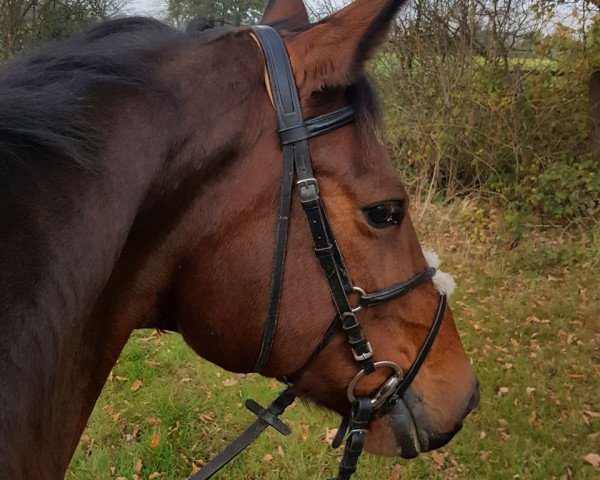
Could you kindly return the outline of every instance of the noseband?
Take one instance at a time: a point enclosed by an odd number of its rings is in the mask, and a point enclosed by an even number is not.
[[[394,300],[408,293],[433,277],[437,271],[430,267],[409,280],[368,294],[351,281],[319,195],[319,186],[312,169],[308,139],[329,133],[355,121],[354,111],[351,106],[305,121],[302,115],[299,97],[286,47],[278,33],[269,26],[257,26],[252,29],[264,53],[272,96],[278,118],[280,141],[283,151],[282,185],[280,198],[268,311],[259,355],[253,370],[260,373],[268,361],[275,337],[283,279],[292,192],[295,177],[301,203],[307,218],[313,240],[315,253],[324,273],[335,305],[336,315],[320,343],[300,369],[279,379],[289,387],[265,409],[250,399],[245,405],[259,418],[231,444],[188,480],[204,480],[210,478],[259,436],[270,425],[285,435],[289,435],[290,428],[278,418],[296,398],[292,391],[295,382],[342,328],[346,335],[359,371],[347,386],[347,395],[352,407],[349,418],[344,418],[333,442],[334,448],[340,446],[348,430],[346,445],[336,480],[347,480],[355,473],[359,456],[362,452],[369,422],[388,413],[401,398],[416,376],[432,346],[439,331],[445,311],[446,295],[442,293],[431,329],[411,367],[406,373],[393,361],[376,361],[370,344],[364,335],[357,315],[361,310]],[[371,397],[357,396],[355,389],[360,379],[384,368],[391,370],[391,374]],[[359,294],[360,300],[356,307],[351,306],[350,294]]]

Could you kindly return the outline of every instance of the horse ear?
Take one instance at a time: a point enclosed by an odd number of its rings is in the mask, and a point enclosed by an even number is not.
[[[285,22],[285,27],[290,29],[304,27],[309,25],[309,17],[305,6],[303,0],[269,0],[264,14],[260,23],[266,25],[272,25],[281,22]]]
[[[326,87],[347,87],[356,82],[362,74],[366,63],[374,53],[377,47],[383,42],[395,16],[406,0],[356,0],[348,6],[304,31],[290,38],[287,45],[299,89],[304,96]]]

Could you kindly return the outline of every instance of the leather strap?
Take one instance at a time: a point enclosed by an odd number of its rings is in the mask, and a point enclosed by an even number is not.
[[[443,320],[447,302],[447,294],[441,294],[440,300],[432,326],[429,331],[413,363],[396,390],[383,406],[374,412],[372,418],[376,419],[381,417],[388,413],[403,396],[406,390],[411,384],[425,361],[429,352],[433,345],[441,327]]]
[[[370,398],[357,398],[357,400],[353,406],[349,426],[349,432],[341,462],[339,467],[338,474],[335,480],[348,480],[356,472],[357,468],[358,460],[363,450],[368,426],[372,413],[372,404]]]
[[[307,121],[301,125],[280,130],[280,139],[283,146],[296,143],[311,138],[329,133],[347,124],[354,122],[355,116],[353,107],[348,106],[334,112],[323,115]]]
[[[229,445],[205,465],[196,473],[187,479],[190,480],[206,480],[210,478],[220,470],[238,455],[264,431],[267,427],[272,426],[285,435],[289,435],[290,431],[285,423],[283,428],[278,424],[282,423],[278,418],[293,402],[296,397],[290,390],[285,390],[265,409],[260,409],[257,413],[254,402],[249,409],[258,416],[258,419],[252,424]]]
[[[401,296],[405,295],[430,279],[435,275],[437,269],[430,267],[409,280],[377,291],[373,293],[367,294],[362,296],[359,304],[364,308],[387,302],[395,299]]]
[[[260,352],[253,371],[260,372],[267,363],[273,344],[276,331],[284,268],[289,219],[291,169],[292,163],[295,168],[300,197],[312,234],[317,257],[326,276],[338,314],[342,321],[356,360],[368,371],[374,371],[371,347],[363,335],[361,326],[352,315],[352,309],[349,304],[347,294],[352,288],[341,254],[334,240],[331,228],[320,200],[318,186],[313,174],[308,143],[309,138],[327,133],[354,121],[353,107],[345,107],[335,112],[304,122],[300,102],[286,48],[279,34],[269,26],[256,26],[254,32],[263,49],[272,93],[277,115],[281,142],[283,147],[283,174],[278,225],[276,235],[276,250],[273,265],[268,312]]]

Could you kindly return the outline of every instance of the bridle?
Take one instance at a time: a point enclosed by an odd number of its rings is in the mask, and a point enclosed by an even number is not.
[[[318,346],[300,369],[280,379],[288,388],[265,409],[250,399],[245,405],[259,418],[239,436],[239,437],[188,480],[205,480],[211,477],[242,451],[270,425],[285,435],[289,435],[290,428],[278,418],[296,398],[292,391],[295,382],[341,329],[345,332],[359,370],[347,387],[347,396],[352,406],[349,418],[343,419],[333,444],[334,448],[340,446],[348,430],[346,445],[336,480],[347,480],[355,473],[359,456],[362,452],[369,422],[388,413],[401,398],[418,373],[430,350],[440,329],[446,306],[446,294],[440,294],[440,300],[432,326],[412,365],[406,373],[395,363],[390,361],[375,361],[373,350],[364,335],[357,315],[361,310],[394,300],[408,293],[433,277],[437,271],[431,266],[407,281],[370,293],[354,285],[351,281],[319,195],[319,188],[311,164],[308,139],[331,132],[355,121],[354,111],[351,106],[305,121],[303,117],[297,89],[286,47],[276,30],[268,26],[255,26],[252,30],[264,53],[272,97],[278,118],[280,142],[283,150],[282,186],[280,197],[268,310],[260,352],[253,370],[259,374],[266,364],[273,346],[278,317],[285,262],[292,192],[295,177],[301,203],[309,224],[316,255],[326,278],[336,310],[336,315]],[[385,367],[393,372],[371,397],[356,396],[355,388],[360,379]],[[349,297],[359,293],[360,299],[356,307],[352,306]]]

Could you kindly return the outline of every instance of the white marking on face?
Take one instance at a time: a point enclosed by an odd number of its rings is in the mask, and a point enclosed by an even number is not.
[[[452,295],[456,287],[456,283],[452,275],[446,272],[439,270],[440,260],[439,256],[435,252],[427,250],[422,250],[429,266],[434,268],[437,270],[432,280],[436,288],[441,294]]]

